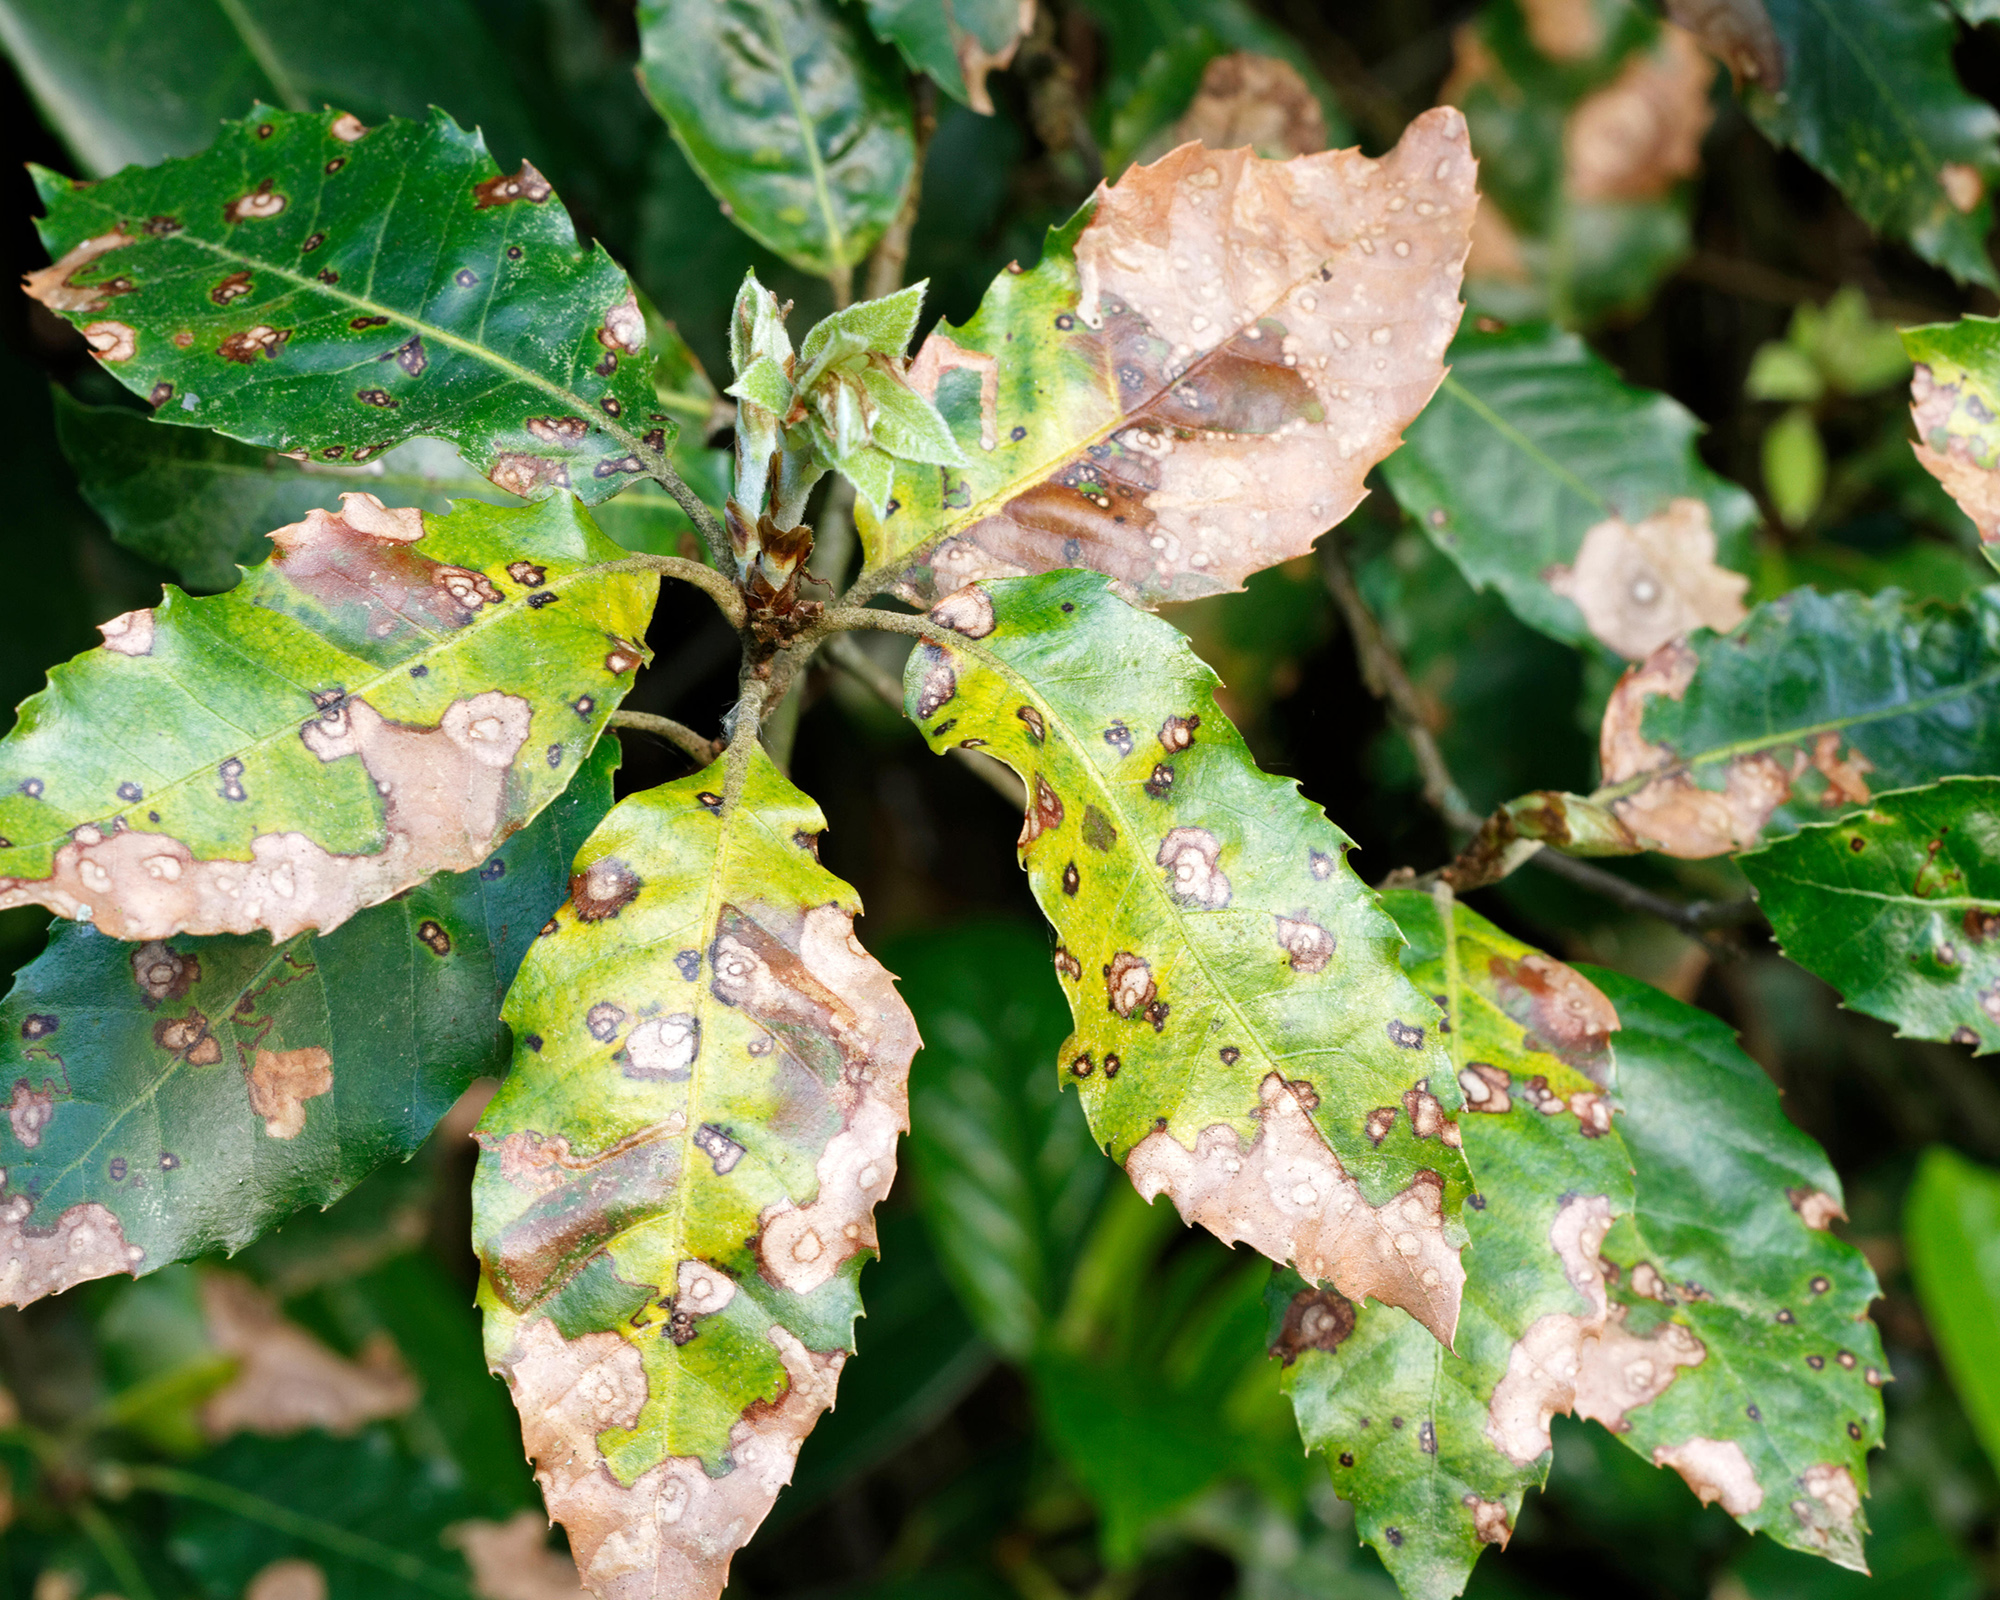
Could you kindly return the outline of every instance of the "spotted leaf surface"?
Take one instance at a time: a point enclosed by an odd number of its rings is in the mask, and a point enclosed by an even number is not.
[[[1148,603],[1237,588],[1246,575],[1301,553],[1360,501],[1365,476],[1432,396],[1461,309],[1457,297],[1475,194],[1463,119],[1448,108],[1423,114],[1379,162],[1350,149],[1277,161],[1190,144],[1124,176],[1051,237],[1039,266],[1002,273],[964,327],[939,326],[912,362],[911,382],[934,396],[970,465],[900,468],[886,514],[858,513],[869,568],[908,597],[929,601],[979,578],[1089,566]]]
[[[674,427],[648,381],[645,322],[625,275],[600,248],[585,249],[547,180],[529,163],[502,174],[477,135],[435,111],[427,122],[393,119],[371,130],[349,113],[294,114],[258,107],[202,153],[84,185],[39,168],[34,174],[46,214],[39,227],[54,264],[28,278],[29,293],[78,327],[105,369],[152,404],[156,420],[199,426],[322,462],[367,462],[414,435],[448,438],[500,488],[530,497],[566,487],[590,502],[603,499],[658,467]]]
[[[1273,1353],[1287,1364],[1286,1381],[1307,1446],[1322,1451],[1338,1492],[1356,1507],[1357,1532],[1375,1548],[1410,1600],[1457,1596],[1484,1547],[1509,1541],[1524,1489],[1541,1486],[1550,1465],[1550,1417],[1592,1404],[1598,1345],[1610,1309],[1596,1251],[1610,1225],[1633,1209],[1629,1159],[1611,1116],[1613,1007],[1600,990],[1570,968],[1517,942],[1462,906],[1445,913],[1426,895],[1401,890],[1384,901],[1411,942],[1402,959],[1413,980],[1447,1009],[1451,1030],[1443,1038],[1465,1105],[1456,1122],[1478,1191],[1465,1211],[1467,1280],[1455,1342],[1447,1350],[1391,1306],[1356,1307],[1343,1297],[1281,1275],[1270,1293]],[[1436,1119],[1443,1113],[1418,1090],[1407,1102],[1414,1115]]]
[[[1445,1118],[1458,1099],[1436,1031],[1437,1007],[1397,967],[1398,933],[1343,859],[1351,841],[1286,780],[1261,773],[1212,696],[1217,681],[1172,627],[1125,604],[1101,575],[1071,572],[969,585],[930,613],[940,632],[910,656],[906,705],[934,748],[983,747],[1022,774],[1029,796],[1019,847],[1036,897],[1062,939],[1054,960],[1077,1025],[1057,1069],[1080,1093],[1093,1133],[1148,1200],[1166,1192],[1184,1216],[1345,1293],[1402,1306],[1445,1342],[1458,1319],[1463,1163]]]
[[[188,934],[325,931],[439,871],[474,868],[566,787],[638,668],[657,580],[593,570],[620,553],[567,495],[511,510],[470,502],[441,517],[347,493],[338,517],[319,511],[273,534],[274,556],[229,594],[195,600],[170,588],[161,604],[104,623],[105,644],[54,669],[0,749],[0,907],[37,903],[123,940],[153,940]]]
[[[19,1305],[110,1272],[142,1273],[219,1248],[236,1250],[295,1210],[331,1204],[382,1161],[409,1157],[472,1077],[503,1072],[510,1053],[499,1002],[535,932],[562,898],[570,857],[610,806],[616,744],[605,740],[563,796],[473,871],[441,876],[325,935],[302,933],[277,943],[252,935],[117,942],[86,927],[56,923],[47,952],[21,972],[0,1011],[0,1069],[11,1095],[0,1139],[0,1303]]]
[[[1741,629],[1723,638],[1706,632],[1666,644],[1621,680],[1606,709],[1601,735],[1602,787],[1593,798],[1629,836],[1630,845],[1690,858],[1724,853],[1867,803],[1876,790],[1913,786],[1950,774],[2000,772],[2000,590],[1982,591],[1956,609],[1914,604],[1895,591],[1822,595],[1808,588],[1760,606]]]
[[[1993,286],[1997,280],[1984,243],[1994,220],[1985,189],[2000,165],[2000,113],[1963,89],[1953,65],[1954,25],[1945,10],[1924,0],[1764,0],[1784,63],[1783,84],[1747,97],[1752,114],[1768,137],[1789,145],[1833,182],[1866,223],[1911,244],[1918,254],[1965,281]]]
[[[1912,414],[1919,437],[1912,447],[1922,464],[1935,476],[1977,526],[1986,558],[2000,566],[2000,420],[2000,319],[1967,316],[1956,322],[1902,330],[1903,345],[1912,362]]]
[[[1610,1318],[1591,1366],[1599,1380],[1589,1414],[1643,1459],[1677,1470],[1700,1497],[1778,1542],[1862,1571],[1867,1453],[1882,1443],[1884,1363],[1879,1335],[1866,1316],[1879,1285],[1863,1256],[1828,1230],[1843,1215],[1839,1182],[1820,1147],[1785,1120],[1775,1086],[1716,1018],[1627,977],[1585,968],[1618,1010],[1618,1127],[1634,1164],[1635,1210],[1606,1234],[1601,1253],[1610,1287]]]
[[[861,262],[896,217],[915,170],[914,118],[893,51],[871,39],[856,9],[827,0],[643,0],[639,13],[642,84],[690,162],[740,228],[805,271],[820,275],[844,272]]]
[[[887,973],[853,939],[854,893],[817,864],[822,817],[753,744],[732,776],[721,765],[622,802],[578,854],[570,894],[526,959],[505,1008],[517,1042],[514,1071],[482,1120],[474,1221],[489,1362],[508,1379],[551,1514],[565,1525],[586,1583],[607,1600],[718,1595],[732,1555],[770,1510],[851,1349],[859,1269],[876,1244],[873,1208],[893,1180],[916,1030]]]
[[[1964,1043],[1985,1054],[2000,1046],[2000,905],[2000,779],[1959,777],[1929,787],[1883,794],[1840,822],[1813,825],[1741,859],[1786,956],[1833,984],[1850,1008],[1893,1022],[1904,1036]]]
[[[1575,336],[1549,327],[1524,327],[1497,333],[1465,332],[1450,350],[1451,370],[1436,400],[1412,426],[1407,446],[1388,460],[1383,474],[1397,500],[1478,589],[1495,588],[1523,621],[1569,644],[1596,639],[1620,654],[1640,658],[1675,634],[1700,625],[1726,629],[1741,620],[1745,580],[1729,568],[1744,564],[1756,510],[1749,496],[1705,467],[1696,454],[1697,419],[1666,395],[1629,386]]]
[[[1034,18],[1032,0],[951,0],[947,5],[931,0],[867,0],[867,20],[877,36],[894,45],[910,68],[928,74],[946,93],[988,116],[995,110],[985,79],[990,72],[1007,67]]]

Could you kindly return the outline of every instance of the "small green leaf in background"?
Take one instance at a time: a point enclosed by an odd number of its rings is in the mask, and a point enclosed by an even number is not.
[[[2000,113],[1964,91],[1953,67],[1954,25],[1943,7],[1930,0],[1763,0],[1786,62],[1782,91],[1754,90],[1747,97],[1753,116],[1769,138],[1790,146],[1838,186],[1858,215],[1871,226],[1908,241],[1917,253],[1966,282],[2000,286],[1985,247],[1994,216],[1986,191],[2000,174]]]
[[[632,681],[658,584],[651,574],[601,572],[619,553],[568,495],[508,510],[468,501],[446,516],[426,516],[350,492],[338,517],[319,512],[281,532],[279,552],[230,593],[196,600],[169,588],[163,602],[104,624],[106,644],[56,668],[0,747],[0,864],[9,872],[0,905],[39,904],[124,939],[149,940],[189,934],[323,931],[442,870],[469,870],[564,790]]]
[[[601,248],[584,248],[547,180],[528,163],[502,174],[479,139],[438,111],[423,123],[394,119],[371,130],[349,112],[301,114],[257,108],[202,153],[84,185],[37,167],[34,174],[46,214],[38,228],[55,264],[29,276],[28,292],[79,328],[96,357],[164,421],[207,428],[323,462],[365,463],[417,434],[448,438],[502,489],[529,496],[563,488],[596,502],[656,470],[674,429],[648,382],[645,321],[626,276]]]
[[[1786,956],[1830,983],[1853,1009],[1895,1023],[1900,1035],[1970,1045],[1978,1055],[2000,1049],[2000,853],[2000,778],[1952,777],[1930,787],[1881,794],[1841,822],[1811,826],[1740,859]]]
[[[899,940],[881,952],[900,982],[925,1044],[912,1069],[909,1159],[921,1206],[946,1272],[989,1341],[1013,1360],[1026,1358],[1059,1308],[1079,1243],[1096,1209],[1110,1169],[1100,1158],[1076,1098],[1063,1093],[1057,1062],[1068,1027],[1068,1010],[1050,965],[1047,935],[1020,924],[996,923],[945,929]]]
[[[408,1158],[473,1077],[503,1072],[510,1052],[498,1004],[536,932],[563,897],[571,856],[610,807],[617,743],[605,739],[561,798],[475,870],[442,876],[356,916],[332,934],[302,933],[276,944],[252,934],[120,944],[84,926],[57,923],[46,954],[22,971],[0,1011],[0,1083],[12,1085],[8,1127],[0,1136],[9,1209],[0,1230],[0,1304],[20,1305],[107,1272],[146,1273],[215,1248],[238,1249],[294,1211],[331,1204],[383,1161]]]
[[[1457,1337],[1447,1351],[1392,1306],[1358,1306],[1280,1273],[1272,1282],[1270,1344],[1282,1359],[1301,1434],[1356,1510],[1357,1533],[1376,1551],[1409,1600],[1446,1600],[1460,1593],[1484,1548],[1510,1539],[1526,1489],[1542,1485],[1550,1463],[1549,1417],[1593,1404],[1608,1303],[1595,1252],[1611,1223],[1633,1209],[1629,1158],[1611,1118],[1615,1013],[1601,992],[1571,969],[1521,944],[1462,906],[1443,910],[1426,894],[1399,890],[1384,903],[1411,942],[1403,963],[1420,987],[1445,998],[1451,1068],[1466,1098],[1456,1125],[1478,1183],[1478,1199],[1465,1210],[1467,1282]]]
[[[481,1119],[473,1223],[489,1365],[507,1376],[553,1517],[565,1524],[586,1579],[602,1591],[635,1566],[675,1574],[678,1593],[712,1595],[790,1475],[793,1455],[833,1396],[853,1341],[861,1264],[876,1246],[874,1209],[893,1181],[916,1031],[888,973],[852,937],[857,896],[817,861],[824,819],[753,741],[716,766],[621,802],[577,855],[570,899],[551,919],[509,992],[505,1015],[516,1037],[515,1069]]]
[[[1762,468],[1767,492],[1782,521],[1791,529],[1803,526],[1818,508],[1825,492],[1827,471],[1826,449],[1809,407],[1793,405],[1766,431],[1762,445]]]
[[[1384,463],[1384,477],[1398,501],[1478,589],[1494,587],[1525,622],[1573,645],[1595,637],[1623,655],[1642,656],[1670,636],[1696,625],[1725,626],[1741,617],[1742,581],[1730,571],[1745,564],[1756,509],[1750,497],[1703,465],[1694,448],[1700,425],[1682,406],[1663,394],[1631,387],[1576,337],[1549,327],[1527,327],[1496,333],[1462,332],[1449,351],[1450,372],[1436,399],[1408,430],[1407,443]]]
[[[1288,781],[1261,772],[1213,697],[1217,681],[1171,626],[1121,601],[1100,574],[1071,572],[969,585],[931,612],[951,643],[922,642],[906,668],[906,706],[934,749],[981,747],[1019,772],[1030,796],[1019,844],[1036,898],[1062,940],[1054,959],[1076,1023],[1057,1068],[1081,1096],[1094,1136],[1149,1200],[1164,1191],[1187,1218],[1359,1299],[1367,1294],[1407,1309],[1442,1341],[1449,1341],[1463,1280],[1456,1218],[1465,1169],[1438,1122],[1403,1114],[1421,1079],[1447,1111],[1458,1099],[1436,1029],[1437,1007],[1396,965],[1399,936],[1344,859],[1350,840]]]
[[[1912,380],[1912,415],[1919,436],[1913,447],[1918,460],[1941,483],[1977,527],[1986,559],[2000,567],[2000,489],[1996,489],[1996,468],[2000,468],[2000,330],[2000,320],[1969,315],[1955,322],[1904,329],[1903,344],[1915,368]]]
[[[894,53],[870,38],[857,8],[826,0],[643,0],[639,15],[643,84],[690,162],[743,230],[805,271],[834,278],[845,274],[868,254],[900,210],[916,167],[913,114]]]
[[[1033,5],[1022,0],[865,0],[868,22],[877,37],[894,44],[911,69],[924,72],[954,98],[989,116],[994,109],[986,79],[988,73],[1007,67],[1033,18]]]
[[[1821,1148],[1784,1118],[1776,1087],[1720,1020],[1634,979],[1584,967],[1618,1010],[1619,1131],[1632,1157],[1635,1213],[1613,1224],[1602,1248],[1614,1311],[1601,1348],[1606,1377],[1597,1415],[1625,1446],[1656,1465],[1672,1465],[1700,1495],[1779,1543],[1862,1571],[1867,1454],[1882,1442],[1881,1384],[1888,1378],[1879,1334],[1866,1315],[1880,1287],[1862,1254],[1829,1230],[1843,1214],[1839,1181]],[[1667,1351],[1698,1352],[1660,1391],[1652,1389]]]
[[[1910,1269],[1927,1325],[1936,1341],[1954,1389],[1990,1459],[2000,1468],[2000,1173],[1974,1163],[1941,1144],[1926,1150],[1905,1203],[1904,1234]]]

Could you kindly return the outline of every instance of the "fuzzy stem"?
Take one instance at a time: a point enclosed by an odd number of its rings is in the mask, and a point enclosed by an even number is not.
[[[730,579],[705,564],[677,557],[648,554],[636,554],[606,564],[597,570],[610,572],[621,571],[651,571],[690,583],[708,593],[736,629],[743,629],[747,620],[747,612],[741,592]]]
[[[699,767],[704,767],[712,762],[721,751],[718,742],[704,737],[682,723],[664,716],[620,709],[612,712],[608,720],[608,726],[653,734],[675,745]]]

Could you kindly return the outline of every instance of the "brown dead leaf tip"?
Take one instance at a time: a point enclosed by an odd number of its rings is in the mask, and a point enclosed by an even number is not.
[[[1212,832],[1198,827],[1177,827],[1165,833],[1156,853],[1156,863],[1166,870],[1166,886],[1175,903],[1184,909],[1218,910],[1230,904],[1232,890],[1229,879],[1219,870],[1220,843]]]
[[[1828,1193],[1809,1186],[1787,1188],[1787,1199],[1806,1226],[1816,1230],[1827,1230],[1835,1220],[1846,1221],[1846,1214],[1840,1202]]]
[[[53,1117],[55,1105],[55,1089],[53,1081],[45,1078],[38,1091],[28,1078],[23,1077],[15,1080],[10,1101],[6,1109],[14,1137],[27,1149],[38,1148],[44,1131]]]
[[[1551,568],[1546,580],[1550,589],[1576,603],[1592,636],[1632,661],[1643,659],[1670,640],[1699,627],[1728,633],[1749,615],[1742,601],[1750,579],[1716,565],[1717,542],[1705,501],[1680,496],[1660,512],[1631,525],[1614,515],[1587,530],[1573,566]]]
[[[642,886],[642,881],[629,865],[617,857],[604,857],[572,876],[569,882],[569,894],[576,917],[580,922],[591,924],[615,917],[636,898]]]
[[[1128,1019],[1155,1001],[1158,990],[1148,961],[1128,951],[1119,951],[1103,969],[1107,992],[1109,1009],[1124,1019]]]
[[[1732,1516],[1748,1516],[1761,1508],[1765,1494],[1741,1445],[1733,1440],[1720,1440],[1696,1436],[1677,1445],[1656,1447],[1651,1456],[1656,1466],[1671,1467],[1683,1477],[1703,1505],[1718,1503]]]
[[[1355,1307],[1347,1298],[1335,1291],[1321,1288],[1307,1288],[1296,1293],[1289,1302],[1276,1340],[1268,1352],[1289,1368],[1305,1350],[1335,1351],[1354,1330],[1357,1318]]]
[[[122,226],[111,232],[82,240],[51,265],[25,275],[22,286],[27,294],[53,311],[65,313],[88,313],[105,310],[114,294],[124,292],[111,286],[121,279],[103,283],[85,283],[79,279],[100,257],[136,241]],[[149,224],[144,231],[153,232]]]
[[[926,641],[918,646],[922,667],[915,707],[917,719],[926,722],[957,694],[957,677],[952,659],[946,651]]]
[[[522,200],[538,205],[547,201],[553,193],[552,186],[531,162],[524,160],[514,173],[497,175],[474,185],[475,205],[477,209],[486,209]]]
[[[324,1048],[309,1047],[283,1051],[257,1050],[246,1080],[251,1111],[265,1119],[265,1134],[274,1139],[294,1140],[304,1129],[307,1115],[304,1101],[328,1094],[334,1086],[331,1054]],[[196,1060],[193,1051],[187,1059]]]
[[[162,1001],[182,999],[201,978],[201,964],[196,954],[176,951],[164,942],[155,940],[146,942],[134,949],[130,961],[133,978],[144,996],[149,1009]]]
[[[1300,911],[1292,917],[1275,917],[1277,943],[1285,953],[1291,970],[1313,976],[1324,970],[1333,956],[1336,946],[1335,936],[1309,916],[1308,912]]]
[[[975,584],[957,591],[934,606],[928,614],[931,621],[970,638],[978,639],[989,636],[996,628],[996,618],[991,599],[987,592]]]

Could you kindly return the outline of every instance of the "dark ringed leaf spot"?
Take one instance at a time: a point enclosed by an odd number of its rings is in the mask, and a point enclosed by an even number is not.
[[[1424,1037],[1424,1030],[1396,1019],[1391,1019],[1386,1025],[1388,1035],[1392,1042],[1403,1048],[1415,1049],[1421,1047]]]
[[[452,948],[452,942],[448,933],[439,923],[433,920],[426,920],[419,925],[417,932],[418,939],[438,957],[448,956]]]

